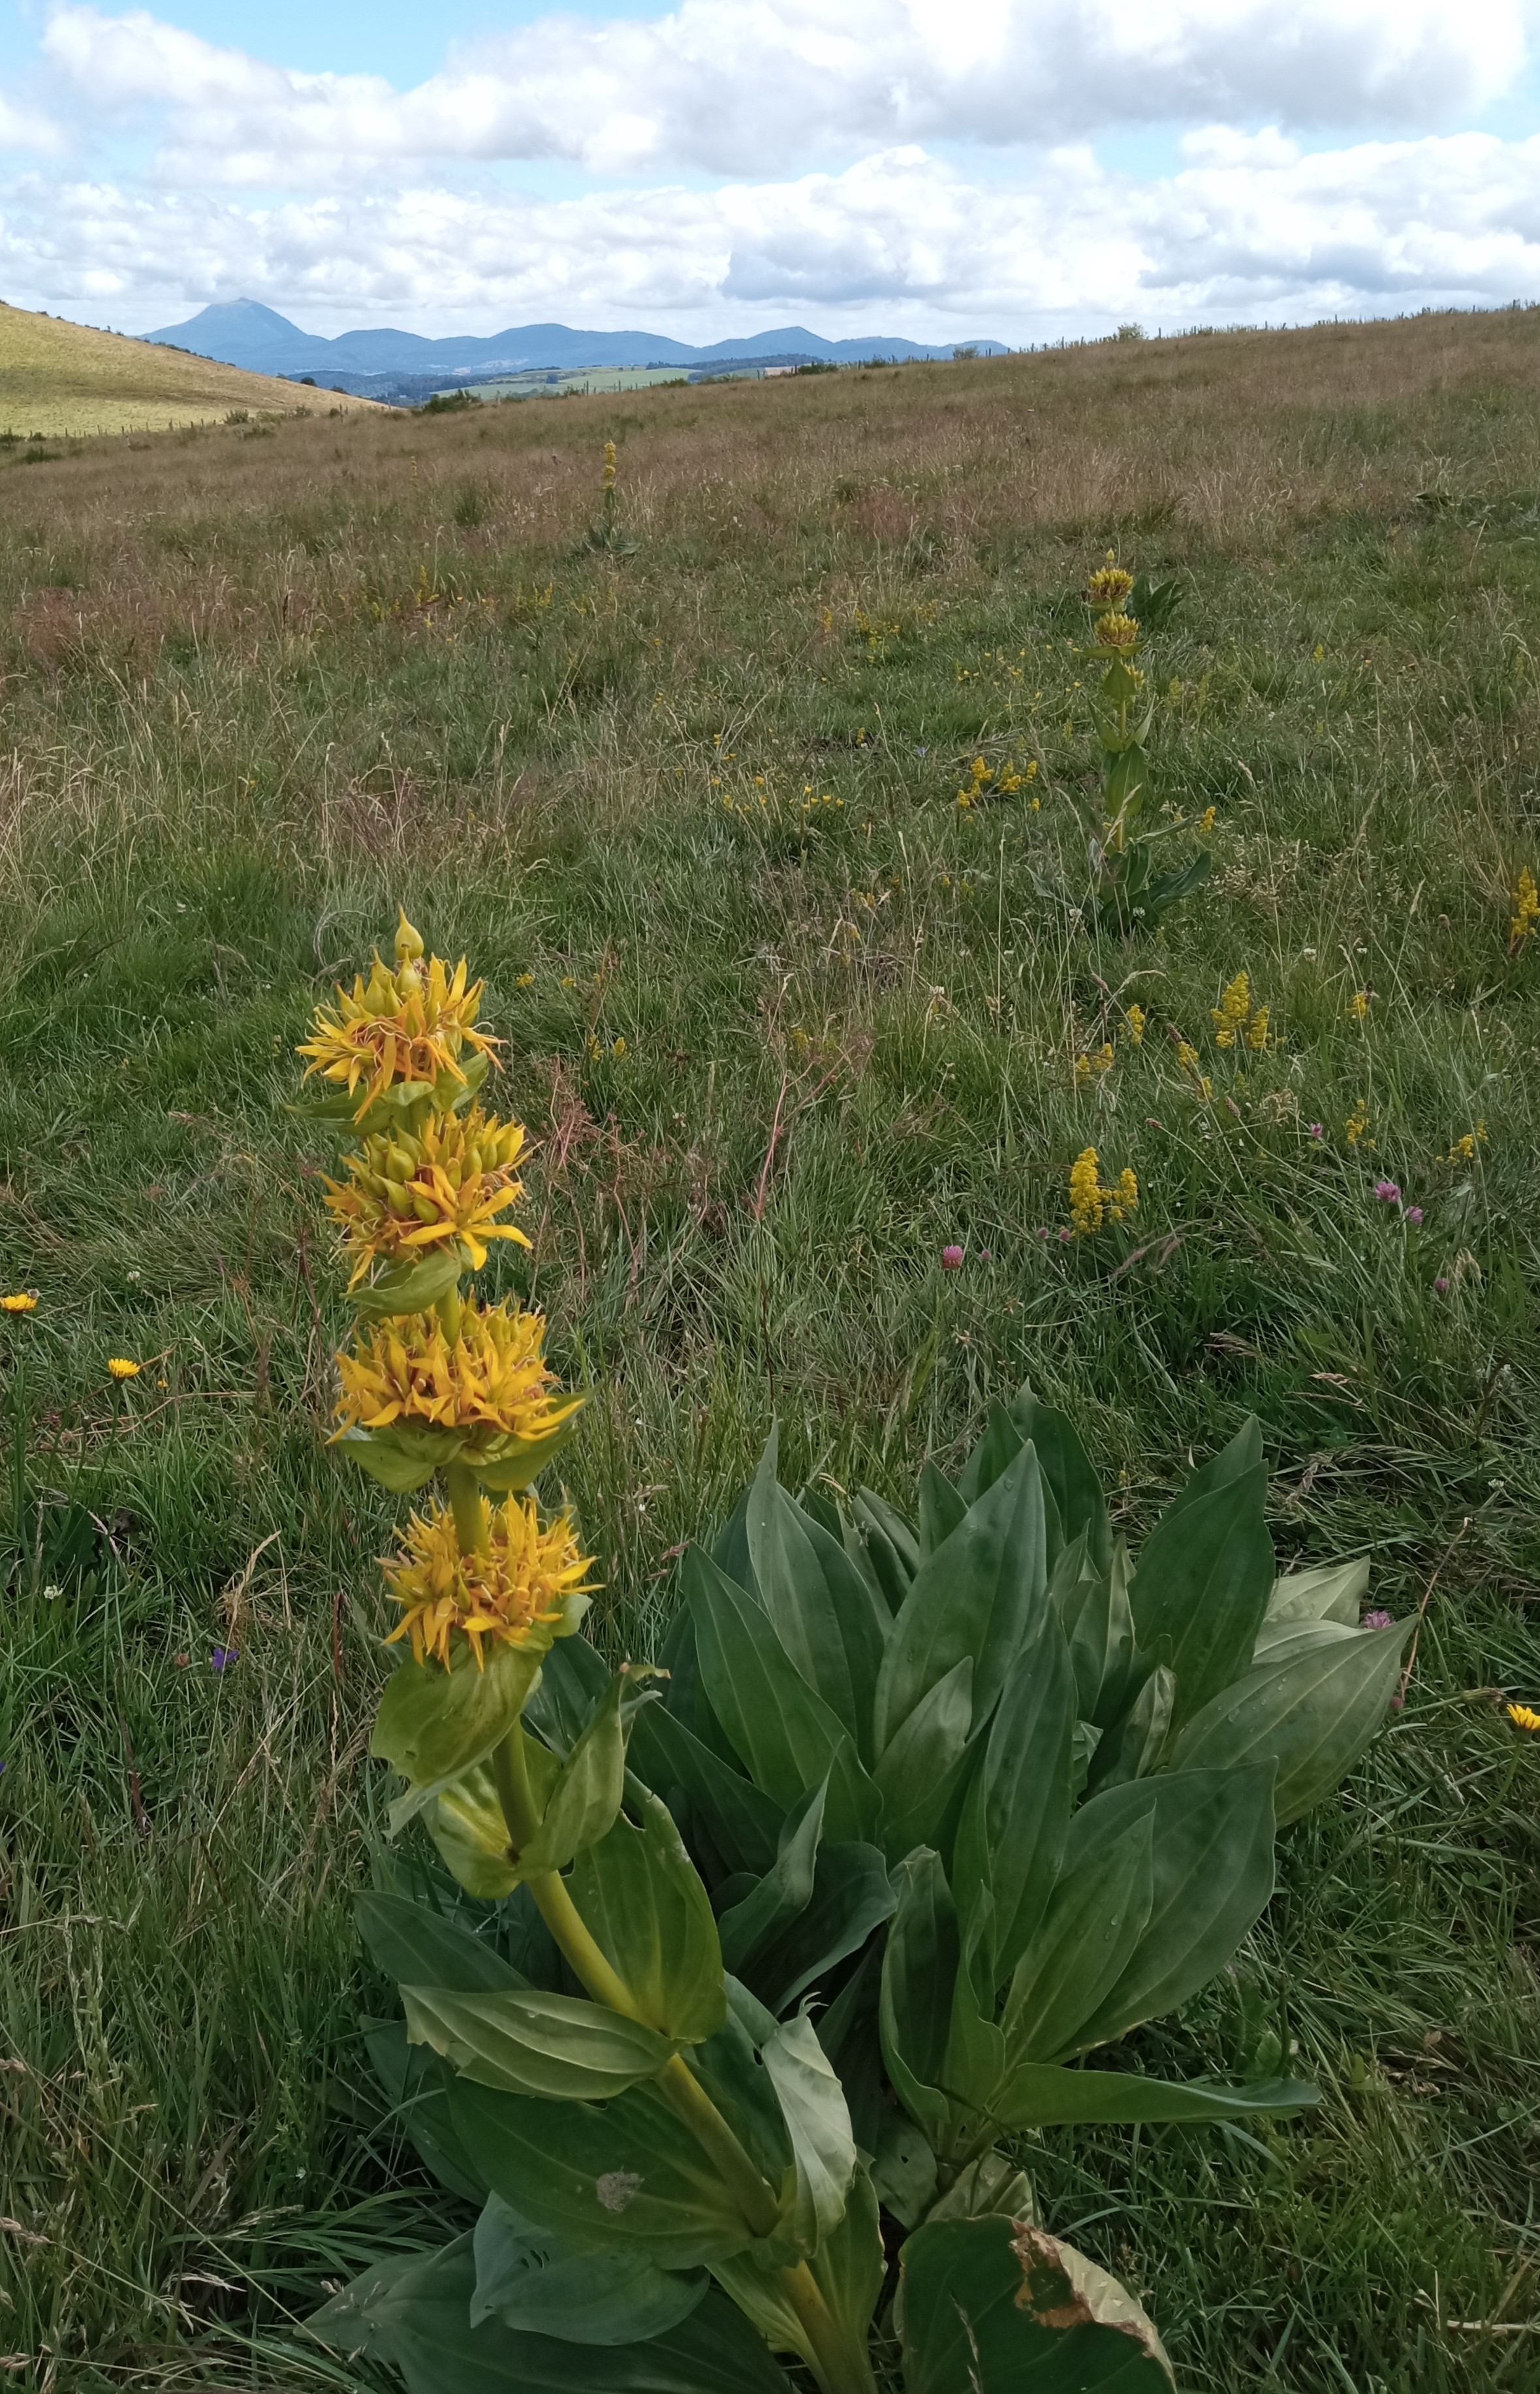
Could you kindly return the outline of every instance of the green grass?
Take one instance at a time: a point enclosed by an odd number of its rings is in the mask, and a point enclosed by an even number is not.
[[[1536,956],[1507,954],[1510,889],[1537,851],[1540,339],[1528,315],[1178,343],[397,421],[357,418],[82,455],[0,482],[5,696],[0,1273],[42,1301],[0,1329],[9,1421],[27,1451],[0,1660],[0,2361],[45,2388],[362,2386],[303,2348],[290,2322],[377,2248],[441,2234],[448,2210],[382,2124],[355,2021],[385,2002],[349,1923],[384,1790],[364,1754],[385,1610],[374,1569],[391,1507],[323,1454],[330,1348],[345,1320],[309,1141],[283,1111],[309,1008],[409,907],[434,944],[485,971],[512,1104],[542,1142],[524,1217],[536,1246],[493,1275],[549,1310],[553,1354],[592,1397],[566,1476],[606,1579],[596,1632],[614,1651],[649,1651],[672,1601],[673,1549],[720,1515],[778,1412],[786,1470],[902,1494],[926,1454],[955,1459],[991,1397],[1024,1378],[1073,1411],[1133,1530],[1250,1409],[1266,1426],[1281,1558],[1375,1550],[1374,1601],[1403,1613],[1432,1589],[1407,1703],[1339,1798],[1283,1839],[1280,1892],[1240,1971],[1141,2040],[1182,2070],[1231,2067],[1271,2026],[1326,2092],[1321,2113],[1265,2132],[1060,2134],[1035,2164],[1046,2216],[1148,2295],[1191,2394],[1517,2394],[1538,2384],[1536,1741],[1510,1729],[1494,1691],[1536,1700]],[[1093,774],[1073,588],[1108,547],[1191,593],[1156,653],[1162,790],[1191,818],[1214,805],[1214,882],[1153,940],[1091,942],[1043,891],[1077,875]],[[1142,1187],[1137,1223],[1064,1245],[1069,1164],[1087,1143]],[[1243,966],[1276,1034],[1265,1055],[1216,1049],[1209,1011]],[[583,549],[611,434],[634,557]],[[957,809],[977,754],[1039,767],[1029,795]],[[1426,1214],[1412,1230],[1371,1192],[1386,1175]],[[108,1355],[146,1364],[114,1397]]]

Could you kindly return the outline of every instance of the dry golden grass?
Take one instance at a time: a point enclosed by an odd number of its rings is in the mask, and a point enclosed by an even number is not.
[[[55,437],[170,429],[215,420],[240,409],[289,414],[296,406],[296,388],[293,383],[250,373],[165,347],[0,305],[0,434]],[[326,393],[322,403],[332,412],[375,411],[375,402]]]

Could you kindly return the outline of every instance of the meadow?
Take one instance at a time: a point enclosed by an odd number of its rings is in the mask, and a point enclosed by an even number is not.
[[[291,382],[245,371],[171,348],[0,304],[0,455],[14,463],[49,462],[35,454],[40,443],[107,434],[160,433],[204,424],[258,421],[294,414],[309,398]],[[317,412],[334,415],[372,408],[373,402],[325,392],[308,401]],[[33,454],[10,445],[26,441]]]
[[[529,1255],[505,1246],[492,1280],[546,1309],[562,1375],[596,1392],[561,1467],[604,1577],[595,1633],[615,1655],[655,1651],[681,1541],[717,1525],[779,1415],[784,1477],[904,1495],[926,1454],[955,1464],[994,1397],[1023,1381],[1073,1414],[1132,1530],[1253,1411],[1264,1426],[1281,1562],[1374,1550],[1373,1604],[1423,1615],[1406,1701],[1338,1796],[1283,1837],[1279,1891],[1237,1974],[1134,2043],[1179,2072],[1226,2071],[1272,2021],[1326,2097],[1319,2112],[1263,2129],[1053,2131],[1033,2161],[1044,2216],[1150,2300],[1189,2394],[1519,2394],[1540,2384],[1539,1752],[1502,1700],[1540,1701],[1536,1280],[1540,938],[1512,932],[1520,872],[1540,866],[1540,311],[1178,340],[410,417],[373,412],[79,446],[61,462],[0,467],[0,1284],[40,1300],[0,1324],[8,1451],[0,1720],[0,2369],[47,2390],[367,2387],[376,2382],[307,2346],[296,2321],[375,2254],[438,2240],[452,2211],[385,2119],[356,2022],[390,2000],[357,1946],[349,1903],[384,1832],[382,1775],[364,1752],[387,1615],[375,1568],[395,1508],[323,1451],[342,1291],[320,1203],[326,1146],[285,1112],[309,1009],[410,912],[441,954],[473,954],[506,1050],[502,1098],[533,1130]],[[1159,794],[1214,870],[1155,934],[1092,932],[1075,912],[1098,777],[1079,586],[1108,553],[1185,593],[1149,650]],[[1069,1170],[1086,1147],[1139,1179],[1138,1214],[1071,1239]],[[607,438],[630,553],[590,544]],[[1222,1042],[1224,993],[1244,970],[1266,1043]]]

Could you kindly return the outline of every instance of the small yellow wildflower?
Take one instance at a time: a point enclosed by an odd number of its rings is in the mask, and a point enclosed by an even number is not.
[[[39,1301],[35,1294],[25,1292],[18,1292],[0,1296],[0,1310],[15,1316],[29,1313],[35,1309]]]
[[[1086,594],[1088,603],[1096,608],[1117,609],[1132,593],[1135,578],[1124,569],[1110,564],[1093,572],[1087,580]]]
[[[1081,1152],[1071,1168],[1069,1189],[1072,1233],[1075,1238],[1099,1231],[1107,1218],[1119,1225],[1138,1209],[1139,1199],[1138,1181],[1131,1168],[1125,1167],[1113,1188],[1101,1185],[1098,1150],[1089,1146]]]
[[[571,1518],[565,1511],[543,1529],[534,1499],[513,1496],[489,1510],[485,1549],[467,1554],[460,1551],[454,1515],[447,1507],[410,1518],[403,1554],[381,1561],[388,1592],[405,1610],[387,1645],[409,1636],[417,1664],[432,1655],[448,1667],[452,1635],[462,1634],[470,1645],[479,1670],[484,1667],[482,1641],[546,1651],[555,1637],[575,1630],[592,1585],[585,1576],[594,1558],[580,1554]]]
[[[1101,1229],[1105,1213],[1105,1197],[1099,1182],[1099,1158],[1095,1147],[1086,1147],[1072,1165],[1069,1180],[1069,1194],[1072,1229],[1075,1236],[1084,1236]]]
[[[616,445],[612,439],[604,443],[603,490],[607,493],[614,489],[616,475]]]
[[[1270,1009],[1265,1006],[1254,1010],[1246,1031],[1247,1045],[1253,1051],[1261,1052],[1266,1049],[1269,1038]]]
[[[521,988],[527,988],[534,985],[535,976],[533,971],[525,971],[518,976],[516,985]]]
[[[1507,1717],[1518,1728],[1531,1733],[1540,1733],[1540,1713],[1525,1704],[1516,1703],[1507,1705]]]
[[[1179,1068],[1191,1072],[1196,1070],[1199,1060],[1196,1049],[1189,1043],[1184,1040],[1179,1040],[1177,1046],[1177,1061]]]
[[[1211,1018],[1215,1027],[1216,1044],[1222,1048],[1233,1047],[1239,1029],[1245,1025],[1251,1013],[1250,975],[1244,969],[1235,976],[1223,992],[1219,1009],[1211,1009]]]
[[[1344,1125],[1345,1135],[1350,1146],[1357,1146],[1369,1126],[1370,1117],[1364,1100],[1359,1099]]]
[[[401,1263],[454,1241],[471,1269],[485,1266],[489,1240],[510,1239],[529,1246],[525,1233],[494,1218],[523,1193],[515,1171],[525,1143],[523,1125],[501,1121],[474,1106],[465,1114],[430,1117],[419,1133],[371,1133],[345,1161],[349,1182],[325,1181],[326,1204],[354,1266],[349,1287],[356,1286],[375,1262]]]
[[[1520,872],[1513,900],[1513,913],[1510,924],[1510,949],[1515,949],[1531,937],[1540,923],[1540,891],[1532,869],[1526,864]]]
[[[1473,1132],[1468,1132],[1453,1142],[1449,1152],[1439,1160],[1446,1163],[1473,1161],[1479,1145],[1488,1142],[1484,1118],[1481,1118]]]
[[[112,1357],[108,1359],[107,1368],[111,1375],[115,1381],[124,1382],[138,1376],[143,1368],[139,1361],[122,1357]]]
[[[1350,1019],[1361,1023],[1365,1019],[1370,1008],[1372,993],[1368,988],[1356,990],[1349,998],[1347,1010]]]
[[[1137,1047],[1141,1046],[1147,1019],[1145,1012],[1137,1003],[1126,1009],[1125,1023],[1131,1042]]]
[[[1211,804],[1200,819],[1197,828],[1200,834],[1206,835],[1214,830],[1217,809]]]
[[[361,1329],[354,1348],[336,1357],[340,1384],[336,1436],[352,1427],[435,1427],[470,1433],[475,1440],[511,1437],[529,1443],[550,1436],[583,1401],[554,1394],[554,1377],[543,1356],[544,1319],[500,1305],[484,1309],[467,1302],[462,1309],[457,1335],[451,1340],[436,1312],[400,1317]]]
[[[1099,617],[1094,627],[1096,640],[1101,648],[1130,651],[1137,646],[1139,636],[1139,625],[1133,617],[1115,609]]]
[[[338,986],[336,1013],[318,1008],[311,1038],[296,1051],[311,1059],[307,1073],[345,1085],[350,1098],[362,1083],[364,1095],[353,1119],[361,1120],[375,1098],[398,1082],[435,1083],[442,1074],[463,1085],[467,1078],[458,1059],[467,1047],[491,1060],[496,1039],[474,1028],[483,984],[467,985],[464,957],[451,976],[441,959],[432,956],[422,968],[423,942],[401,911],[395,944],[396,969],[388,971],[376,952],[368,983],[357,976],[350,994]]]

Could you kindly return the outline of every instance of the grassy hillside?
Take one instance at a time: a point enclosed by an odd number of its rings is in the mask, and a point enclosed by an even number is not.
[[[306,401],[325,411],[349,413],[373,404],[335,394],[319,394],[314,401],[292,383],[254,374],[171,349],[0,304],[0,435],[56,437],[156,430],[217,420],[235,410],[286,414]]]
[[[0,1284],[41,1299],[0,1332],[14,1453],[0,1707],[0,2361],[51,2389],[363,2387],[305,2351],[292,2321],[378,2247],[438,2238],[457,2216],[383,2126],[355,2022],[390,1999],[362,1965],[349,1919],[384,1793],[363,1750],[385,1612],[375,1570],[393,1508],[322,1449],[339,1307],[309,1147],[283,1110],[309,1008],[410,907],[440,951],[476,957],[536,1154],[524,1256],[504,1250],[502,1282],[546,1308],[561,1371],[596,1386],[567,1474],[605,1583],[599,1631],[616,1651],[652,1651],[682,1540],[714,1521],[779,1414],[783,1469],[902,1494],[927,1453],[954,1463],[990,1399],[1024,1378],[1073,1411],[1134,1533],[1250,1409],[1265,1428],[1282,1559],[1375,1550],[1374,1604],[1425,1614],[1407,1702],[1339,1796],[1283,1839],[1281,1888],[1236,1976],[1135,2042],[1173,2074],[1235,2068],[1270,2020],[1325,2093],[1322,2111],[1261,2133],[1059,2132],[1033,2160],[1046,2218],[1146,2294],[1192,2394],[1522,2394],[1536,2384],[1540,1756],[1499,1699],[1538,1701],[1540,941],[1510,936],[1520,871],[1539,864],[1540,313],[1169,342],[406,418],[365,413],[92,448],[0,477]],[[1093,770],[1078,585],[1108,549],[1187,594],[1150,654],[1161,796],[1211,842],[1212,880],[1152,937],[1093,935],[1052,893],[1082,888]],[[1070,1165],[1086,1145],[1140,1186],[1137,1218],[1068,1242]],[[590,547],[605,438],[616,439],[626,557]],[[1222,994],[1244,968],[1268,1039],[1221,1045]],[[146,1367],[114,1391],[109,1355]]]

